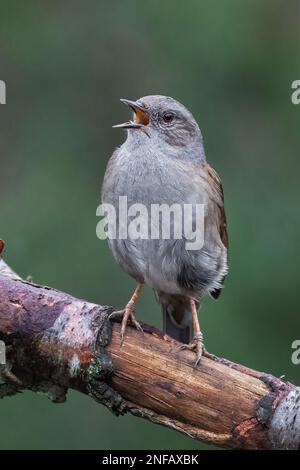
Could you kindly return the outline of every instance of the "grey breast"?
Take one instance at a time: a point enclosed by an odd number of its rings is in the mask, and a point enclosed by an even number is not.
[[[144,240],[120,239],[110,240],[109,245],[116,260],[127,273],[139,281],[143,280],[154,289],[171,294],[184,294],[200,296],[208,290],[217,286],[222,274],[220,268],[221,246],[214,240],[215,234],[208,232],[205,235],[205,244],[202,250],[188,252],[185,248],[185,240],[165,240],[161,239],[157,240],[150,239]],[[109,164],[105,175],[102,192],[102,201],[118,207],[119,196],[127,196],[128,207],[134,204],[142,204],[147,207],[150,214],[150,204],[203,204],[208,208],[208,196],[198,172],[190,168],[188,163],[161,157],[158,151],[154,153],[144,147],[142,154],[138,148],[135,155],[127,148],[126,143],[116,150]]]

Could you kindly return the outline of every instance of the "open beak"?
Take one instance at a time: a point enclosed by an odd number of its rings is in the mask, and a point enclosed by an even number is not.
[[[140,129],[149,124],[150,119],[147,110],[137,103],[137,102],[125,99],[120,99],[120,101],[128,106],[133,110],[134,114],[134,120],[130,121],[120,124],[112,126],[113,128],[134,129]]]

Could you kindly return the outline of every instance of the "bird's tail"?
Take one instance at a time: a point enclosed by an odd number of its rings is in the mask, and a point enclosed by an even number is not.
[[[191,341],[193,336],[192,319],[190,305],[190,301],[188,298],[181,296],[159,294],[159,299],[162,306],[163,316],[163,329],[166,334],[178,341],[186,344]]]

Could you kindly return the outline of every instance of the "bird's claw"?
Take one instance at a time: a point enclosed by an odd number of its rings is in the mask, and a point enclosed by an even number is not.
[[[195,351],[196,355],[196,360],[193,367],[196,368],[200,361],[203,355],[206,355],[206,351],[204,347],[203,340],[203,336],[201,332],[200,332],[196,334],[195,334],[192,340],[189,344],[184,344],[180,346],[179,350],[186,350]]]
[[[143,332],[143,330],[140,324],[136,319],[134,313],[135,307],[129,304],[122,310],[113,312],[109,317],[109,319],[116,318],[120,318],[121,320],[121,328],[120,332],[121,342],[121,346],[123,345],[125,333],[128,322],[133,326],[139,331]]]
[[[108,319],[111,320],[118,319],[116,320],[121,320],[123,317],[125,310],[125,309],[122,310],[114,311],[109,315]]]

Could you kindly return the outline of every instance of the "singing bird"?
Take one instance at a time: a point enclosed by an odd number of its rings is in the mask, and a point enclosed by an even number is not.
[[[198,363],[204,350],[203,339],[197,312],[202,298],[209,293],[216,300],[220,294],[228,270],[227,257],[228,241],[222,184],[217,172],[207,163],[201,131],[192,114],[181,103],[170,97],[154,95],[144,97],[134,101],[124,99],[120,100],[133,110],[133,119],[123,124],[113,126],[127,130],[127,139],[113,154],[108,163],[102,187],[102,203],[118,207],[120,196],[126,196],[128,205],[142,204],[150,210],[151,204],[178,204],[183,207],[187,204],[202,204],[204,208],[204,241],[201,249],[187,250],[185,238],[177,239],[171,232],[169,240],[162,237],[155,239],[139,239],[117,237],[109,239],[109,245],[115,259],[124,270],[137,281],[137,286],[125,309],[119,312],[122,316],[121,334],[122,342],[128,321],[141,328],[135,317],[135,305],[144,284],[149,285],[156,292],[163,311],[163,326],[165,333],[184,344],[183,348],[194,350],[196,354],[195,367]]]

